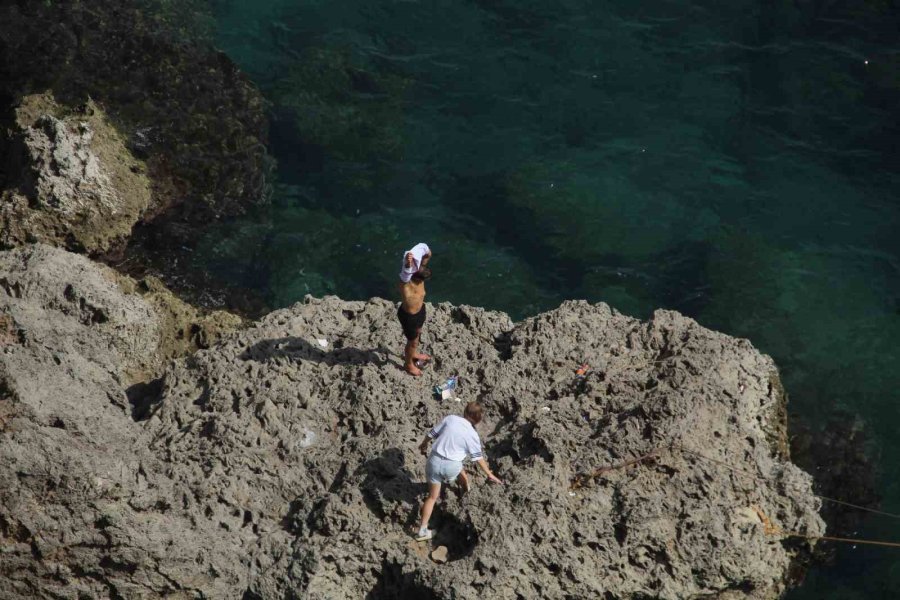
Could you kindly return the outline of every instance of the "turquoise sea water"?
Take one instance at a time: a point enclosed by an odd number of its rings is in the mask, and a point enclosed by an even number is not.
[[[815,428],[842,410],[867,432],[883,509],[900,513],[900,234],[900,162],[894,148],[900,132],[900,8],[888,2],[685,1],[629,2],[503,0],[437,1],[217,0],[211,3],[214,42],[253,77],[272,105],[272,151],[279,163],[271,208],[207,230],[194,253],[196,265],[225,281],[258,291],[272,307],[288,305],[308,293],[357,298],[391,295],[401,251],[422,240],[435,250],[430,299],[484,306],[524,317],[574,297],[607,302],[625,313],[645,317],[657,306],[682,311],[707,326],[747,338],[778,361],[790,397],[793,422]],[[793,598],[900,598],[900,550],[841,546],[835,566],[815,568]],[[898,521],[873,516],[862,523],[858,535],[900,541]]]

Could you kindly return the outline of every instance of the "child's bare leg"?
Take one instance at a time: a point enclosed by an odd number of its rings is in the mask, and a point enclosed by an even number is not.
[[[439,497],[441,490],[441,483],[429,483],[429,495],[423,503],[421,510],[421,517],[420,530],[427,528],[431,516],[435,505]]]
[[[462,489],[463,493],[469,492],[470,487],[470,483],[467,475],[465,471],[466,470],[462,470],[457,478],[457,482]]]

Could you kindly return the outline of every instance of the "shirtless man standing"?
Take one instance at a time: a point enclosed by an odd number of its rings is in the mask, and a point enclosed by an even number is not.
[[[430,359],[428,355],[416,352],[422,327],[426,319],[425,298],[425,287],[424,282],[431,278],[431,270],[426,266],[431,257],[431,252],[427,244],[419,243],[404,255],[400,277],[399,289],[401,298],[401,302],[397,314],[407,341],[404,354],[404,369],[412,375],[417,376],[423,375],[421,371],[414,362],[418,360],[424,361]]]

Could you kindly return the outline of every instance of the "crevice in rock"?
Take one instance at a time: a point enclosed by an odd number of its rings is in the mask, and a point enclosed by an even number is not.
[[[627,538],[628,531],[627,522],[627,516],[624,512],[624,508],[621,493],[617,487],[614,491],[612,499],[612,513],[619,516],[613,526],[614,536],[620,547],[625,545]]]
[[[498,354],[499,359],[504,362],[510,360],[512,357],[514,343],[512,337],[512,330],[508,331],[505,331],[495,336],[493,345]]]
[[[381,571],[375,586],[365,595],[365,600],[438,600],[442,597],[429,587],[418,581],[418,572],[404,573],[403,566],[395,562],[383,561]]]
[[[161,401],[165,378],[161,377],[147,382],[137,383],[131,386],[126,389],[126,395],[131,406],[131,416],[134,421],[143,421],[149,418]]]
[[[100,561],[100,566],[105,569],[118,572],[130,574],[134,574],[138,567],[135,563],[124,561],[117,561],[109,556],[104,556]]]
[[[2,288],[7,295],[13,298],[21,298],[22,292],[22,288],[20,283],[15,281],[10,282],[8,278],[4,277],[0,279],[0,288]]]
[[[464,307],[457,306],[451,309],[450,317],[453,322],[460,324],[468,328],[471,324],[471,317],[468,313]]]
[[[73,286],[69,283],[64,290],[64,297],[71,303],[76,305],[79,312],[82,323],[86,325],[102,324],[108,321],[109,317],[104,309],[95,306],[89,302],[82,296],[78,296]]]
[[[439,509],[433,515],[429,526],[434,528],[437,532],[433,540],[433,547],[446,546],[448,550],[448,562],[453,562],[470,556],[478,545],[479,537],[473,525],[468,519],[462,520],[453,514]]]

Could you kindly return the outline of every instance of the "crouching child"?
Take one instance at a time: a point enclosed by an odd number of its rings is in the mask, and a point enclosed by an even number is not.
[[[442,484],[447,484],[457,481],[464,492],[469,490],[469,481],[462,464],[466,457],[476,462],[491,482],[498,484],[503,483],[491,471],[484,457],[480,438],[475,428],[483,419],[483,408],[478,402],[468,402],[462,416],[449,415],[430,431],[420,446],[421,453],[428,455],[426,466],[426,476],[429,486],[429,495],[425,500],[421,509],[421,522],[416,538],[419,542],[433,538],[433,531],[428,529],[428,524],[435,505],[440,495]],[[430,453],[428,454],[428,446],[431,441],[435,441]]]

